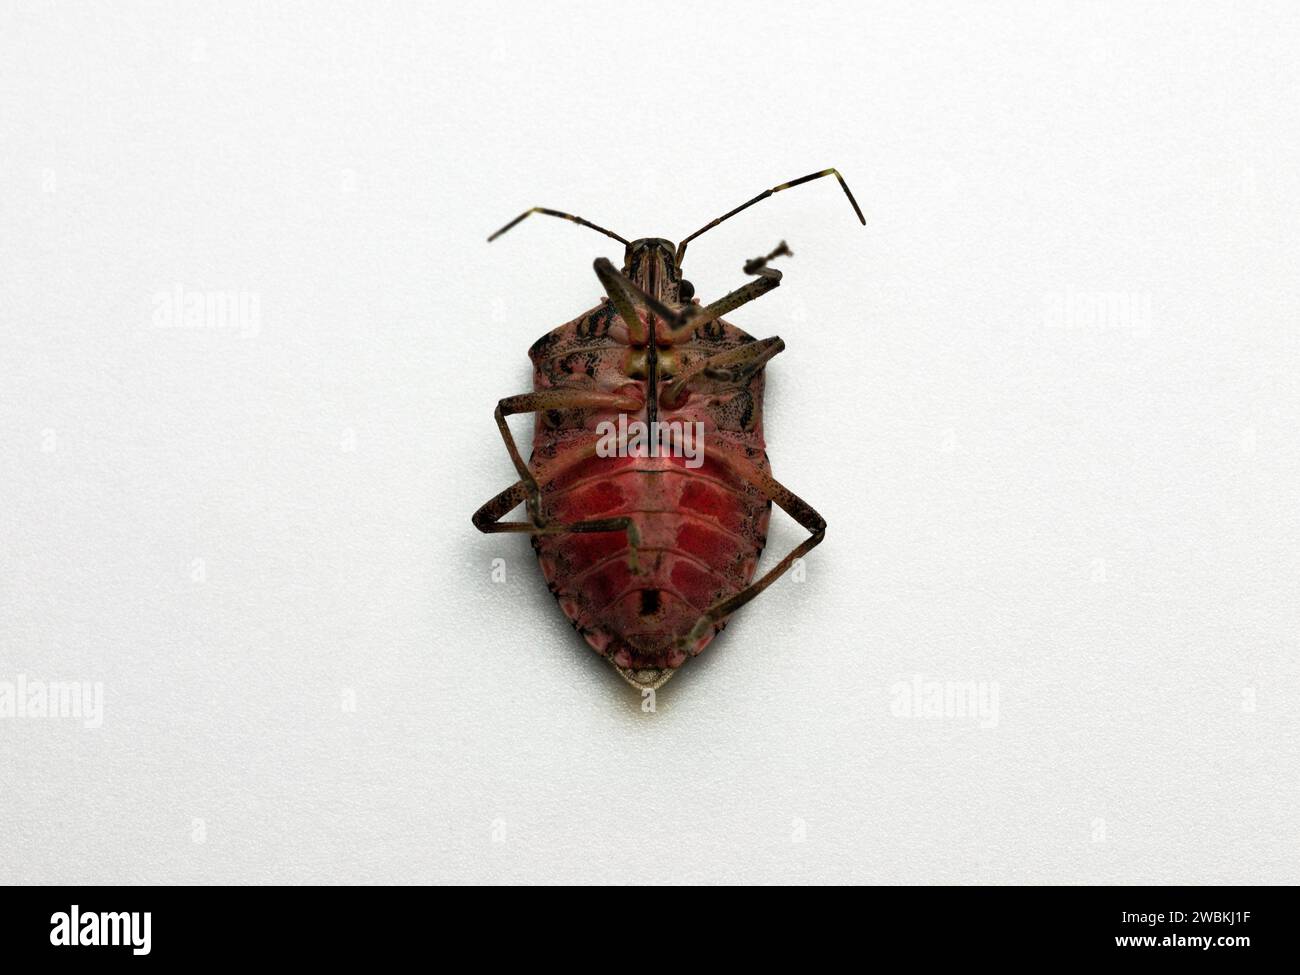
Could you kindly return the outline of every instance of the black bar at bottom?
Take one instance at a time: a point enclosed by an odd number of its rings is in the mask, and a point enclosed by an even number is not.
[[[268,888],[6,887],[0,919],[0,956],[8,962],[72,961],[89,968],[198,962],[291,961],[296,964],[399,961],[419,952],[473,949],[494,960],[511,949],[554,960],[565,955],[612,961],[628,953],[680,954],[685,942],[702,940],[712,955],[751,951],[847,951],[864,960],[891,957],[930,964],[936,961],[1167,961],[1179,965],[1199,958],[1230,965],[1290,959],[1295,946],[1291,887],[898,888],[837,891],[804,905],[777,891],[709,892],[620,891],[588,905],[582,891],[547,897],[540,911],[528,892],[494,893],[480,901],[470,891],[449,899],[446,891],[417,888]],[[705,897],[729,900],[709,907]]]

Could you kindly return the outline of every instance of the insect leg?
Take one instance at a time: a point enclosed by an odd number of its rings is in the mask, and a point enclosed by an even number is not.
[[[531,497],[530,483],[520,480],[482,505],[472,516],[473,525],[482,533],[529,532],[536,530],[536,526],[530,522],[500,522],[501,518],[520,504]]]
[[[537,485],[516,444],[506,420],[507,416],[523,413],[532,413],[555,409],[575,409],[586,408],[636,410],[640,405],[638,400],[593,390],[567,389],[552,389],[506,397],[498,402],[494,415],[497,424],[511,459],[522,481],[528,483],[533,491],[537,491]]]
[[[683,339],[695,329],[729,313],[779,286],[782,278],[781,271],[766,265],[778,256],[793,256],[786,242],[782,241],[767,257],[756,258],[746,262],[743,269],[746,274],[758,275],[757,279],[746,284],[706,306],[700,307],[690,306],[692,310],[683,316],[682,324],[673,328],[672,339],[676,341]]]
[[[673,379],[664,389],[661,398],[661,405],[667,409],[672,409],[679,405],[690,384],[702,376],[713,381],[740,385],[747,381],[772,358],[785,349],[783,339],[775,336],[721,352],[698,362]]]
[[[646,292],[620,271],[606,258],[598,258],[592,266],[620,316],[626,322],[632,342],[643,343],[648,339],[636,310],[638,305],[643,306],[669,325],[673,330],[683,326],[687,318],[683,313],[674,311]]]
[[[728,456],[719,458],[738,475],[756,487],[810,532],[810,536],[797,546],[774,567],[737,594],[715,604],[702,616],[682,642],[682,648],[689,652],[708,631],[758,595],[789,569],[791,565],[823,540],[827,526],[823,517],[808,504],[765,472],[744,460]]]
[[[630,550],[629,567],[632,574],[639,574],[639,531],[631,517],[625,516],[568,523],[555,522],[542,517],[538,521],[516,522],[504,522],[499,520],[521,502],[528,502],[532,509],[532,490],[527,482],[520,480],[484,504],[472,517],[473,524],[483,533],[526,533],[534,536],[573,533],[588,533],[622,531],[626,533]]]
[[[646,337],[640,331],[640,322],[635,310],[639,303],[668,324],[674,339],[679,339],[693,329],[732,311],[779,286],[782,276],[781,272],[766,265],[777,257],[793,255],[783,240],[770,254],[747,261],[743,267],[745,273],[759,276],[758,280],[750,282],[707,306],[684,305],[680,311],[674,311],[647,293],[605,258],[599,258],[594,263],[595,270],[620,315],[627,323],[634,341],[644,341]]]
[[[554,409],[598,408],[634,410],[641,406],[637,400],[608,393],[587,390],[555,389],[506,397],[498,402],[494,415],[505,445],[521,479],[481,506],[472,517],[473,524],[483,533],[524,532],[536,535],[614,531],[626,531],[631,552],[632,572],[638,571],[639,532],[630,517],[598,519],[565,524],[546,518],[542,512],[540,487],[521,454],[505,418],[510,415]],[[522,502],[526,504],[529,521],[505,522],[499,520]]]

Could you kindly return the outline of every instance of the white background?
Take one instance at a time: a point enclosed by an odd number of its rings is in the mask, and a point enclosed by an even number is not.
[[[105,721],[0,718],[0,881],[66,883],[471,881],[1021,883],[1274,883],[1298,880],[1297,526],[1298,14],[1290,4],[746,4],[215,4],[5,5],[0,30],[0,678],[103,682]],[[488,247],[485,235],[532,204],[570,210],[626,235],[680,237],[765,188],[830,165],[841,168],[869,217],[863,229],[831,181],[782,193],[693,243],[685,268],[706,300],[743,283],[742,261],[789,240],[783,288],[731,316],[744,329],[788,342],[769,370],[768,441],[775,472],[830,522],[802,583],[782,579],[659,693],[655,714],[573,632],[542,583],[526,539],[474,533],[469,514],[514,477],[490,416],[497,398],[528,388],[530,342],[600,298],[591,260],[621,249],[588,230],[537,216]],[[997,684],[998,721],[899,716],[896,684],[921,680]],[[256,296],[256,328],[158,328],[155,296],[174,288]],[[778,515],[768,559],[803,535]]]

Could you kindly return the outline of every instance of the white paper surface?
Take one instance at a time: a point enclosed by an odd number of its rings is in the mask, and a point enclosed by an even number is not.
[[[1283,883],[1297,880],[1298,637],[1297,10],[1289,4],[709,5],[289,5],[6,6],[0,31],[0,485],[0,680],[100,684],[103,722],[13,714],[0,720],[0,880],[7,883],[476,882]],[[743,261],[789,240],[783,287],[731,316],[741,328],[788,343],[769,369],[767,432],[774,472],[830,522],[803,581],[781,580],[658,694],[655,714],[572,631],[543,585],[525,538],[476,534],[470,513],[514,478],[490,415],[498,398],[528,388],[528,345],[599,299],[592,259],[621,249],[590,230],[535,216],[489,247],[485,235],[533,204],[572,211],[625,235],[679,238],[767,187],[828,166],[842,170],[869,218],[863,229],[832,181],[783,192],[692,243],[685,271],[706,300],[744,283]],[[983,693],[984,716],[901,714],[934,686]],[[768,560],[804,533],[776,515]],[[206,300],[233,293],[232,318]]]

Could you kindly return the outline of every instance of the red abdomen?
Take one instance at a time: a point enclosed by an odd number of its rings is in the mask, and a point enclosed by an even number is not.
[[[619,413],[594,410],[555,411],[538,416],[530,465],[541,488],[545,517],[566,524],[625,516],[632,521],[638,541],[634,548],[625,530],[538,535],[533,540],[543,574],[569,620],[598,653],[610,657],[629,680],[639,685],[657,685],[656,671],[670,672],[710,642],[724,620],[687,645],[685,639],[711,606],[738,593],[753,580],[766,535],[771,502],[739,472],[747,467],[768,473],[761,423],[763,375],[761,370],[742,385],[695,383],[689,396],[672,410],[660,410],[658,420],[680,436],[661,440],[668,452],[607,435],[620,421]],[[532,349],[535,390],[571,387],[620,393],[643,404],[639,412],[624,414],[621,429],[646,420],[644,380],[638,378],[623,324],[607,303],[545,336]],[[663,379],[699,360],[753,339],[720,320],[662,355]],[[612,456],[604,456],[615,442],[620,449]]]

